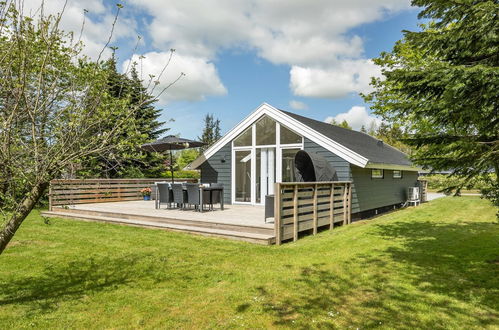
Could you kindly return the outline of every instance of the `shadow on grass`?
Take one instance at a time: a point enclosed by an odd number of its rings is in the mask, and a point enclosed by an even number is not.
[[[157,282],[166,280],[166,273],[160,265],[145,261],[150,257],[146,255],[130,255],[117,258],[103,257],[84,257],[66,264],[47,265],[40,274],[29,277],[21,277],[10,281],[0,282],[0,306],[11,304],[23,304],[30,305],[32,311],[39,310],[46,311],[56,308],[59,302],[79,299],[97,292],[114,290],[124,285],[130,285],[139,281],[153,281]]]
[[[411,328],[442,328],[467,325],[458,322],[468,322],[470,326],[484,326],[497,324],[499,301],[499,247],[497,235],[497,224],[471,222],[455,224],[424,222],[397,222],[375,225],[375,230],[369,234],[391,241],[395,240],[401,243],[387,248],[374,255],[359,255],[340,266],[322,263],[296,269],[298,275],[293,278],[283,280],[280,286],[287,289],[281,292],[263,287],[256,288],[263,311],[274,316],[276,325],[291,326],[301,328],[317,327],[332,328],[350,326],[366,328],[382,327]]]

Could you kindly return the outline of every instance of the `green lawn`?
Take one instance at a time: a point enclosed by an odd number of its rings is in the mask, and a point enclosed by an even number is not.
[[[420,206],[399,211],[371,220],[310,236],[293,243],[268,247],[177,233],[105,224],[53,219],[47,225],[36,211],[20,229],[15,240],[0,258],[0,328],[24,327],[28,328],[159,328],[234,328],[300,327],[305,328],[455,328],[464,329],[499,328],[499,225],[495,218],[495,210],[487,201],[474,197],[446,197]]]

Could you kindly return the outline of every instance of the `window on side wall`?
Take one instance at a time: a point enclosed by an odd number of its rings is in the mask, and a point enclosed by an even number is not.
[[[383,179],[384,175],[384,170],[382,169],[372,169],[371,172],[371,178],[374,179]]]
[[[402,177],[402,171],[400,170],[393,170],[393,178],[396,179],[401,179]]]

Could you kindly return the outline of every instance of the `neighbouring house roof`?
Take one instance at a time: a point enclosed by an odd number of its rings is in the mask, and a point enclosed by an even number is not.
[[[263,103],[213,145],[209,148],[197,159],[191,164],[191,168],[197,168],[225,145],[230,142],[261,117],[266,115],[299,134],[323,147],[354,165],[364,168],[382,168],[387,169],[418,170],[418,168],[414,167],[408,158],[406,154],[364,133],[343,128],[278,109],[266,103]]]

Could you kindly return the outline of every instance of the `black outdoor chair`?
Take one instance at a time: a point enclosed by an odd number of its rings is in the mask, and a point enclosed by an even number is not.
[[[187,192],[187,203],[190,205],[194,205],[195,209],[198,210],[198,208],[203,207],[203,205],[201,205],[200,190],[199,184],[195,183],[188,183],[186,184]]]
[[[180,184],[176,184],[174,183],[170,186],[172,187],[173,197],[173,202],[179,206],[177,207],[183,208],[187,202],[187,192],[183,190],[183,185],[179,183]]]
[[[155,203],[156,205],[156,209],[158,209],[161,207],[161,203],[165,203],[168,204],[168,207],[171,207],[171,203],[174,201],[172,188],[171,190],[170,185],[171,184],[165,183],[157,183],[157,187],[158,193],[157,198]]]
[[[214,204],[218,204],[221,203],[221,199],[223,198],[222,193],[223,192],[219,190],[216,190],[212,191],[205,191],[208,193],[209,199],[206,200],[209,200],[210,207],[213,211],[213,208]],[[211,183],[210,186],[212,188],[223,188],[223,183]]]

